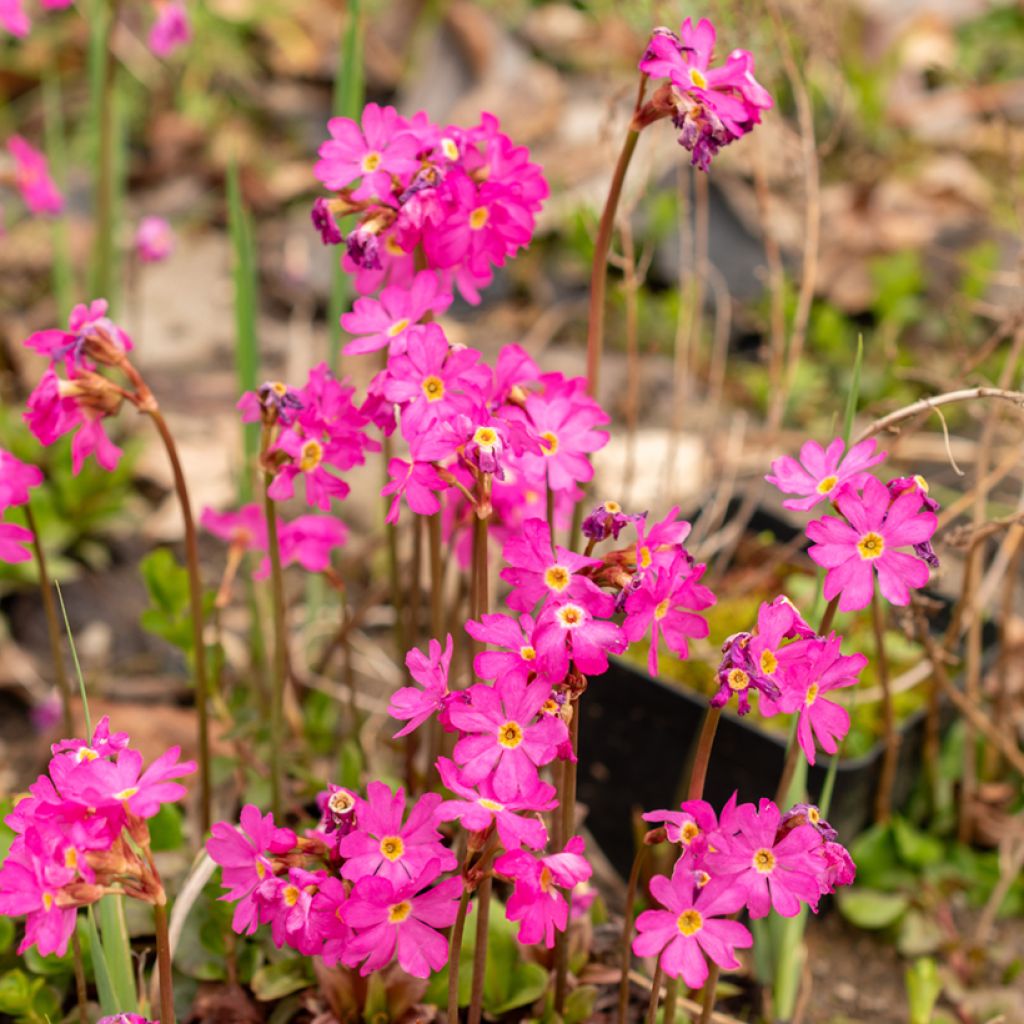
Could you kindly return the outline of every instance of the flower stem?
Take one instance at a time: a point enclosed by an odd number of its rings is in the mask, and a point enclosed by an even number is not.
[[[274,651],[271,694],[270,723],[271,801],[274,815],[279,821],[282,813],[283,770],[282,763],[284,693],[287,673],[287,648],[284,592],[276,507],[269,493],[274,474],[268,471],[264,475],[264,512],[267,530],[270,570],[274,639]],[[269,450],[272,428],[264,426],[261,447],[261,459]]]
[[[193,640],[193,662],[199,735],[200,799],[200,816],[201,832],[204,836],[209,831],[211,820],[211,793],[208,706],[208,690],[202,597],[202,587],[199,564],[198,543],[188,490],[174,439],[154,400],[141,407],[150,415],[162,440],[171,464],[175,488],[184,524],[186,562],[189,578],[189,595]]]
[[[645,1018],[645,1024],[654,1024],[657,1016],[657,1009],[659,1003],[663,972],[660,957],[652,981],[652,985],[649,1003]]]
[[[702,799],[710,758],[711,752],[722,712],[722,708],[709,706],[705,714],[692,768],[687,795],[688,800]]]
[[[621,976],[618,1001],[618,1024],[627,1024],[629,997],[629,971],[631,959],[630,953],[636,897],[641,872],[649,847],[645,844],[639,847],[635,855],[628,880],[621,944]]]
[[[875,821],[886,822],[891,816],[891,795],[897,764],[900,738],[895,725],[895,714],[885,642],[883,614],[878,592],[872,594],[872,624],[876,646],[877,672],[883,695],[883,722],[885,745],[881,770],[875,801]]]
[[[571,702],[572,714],[569,728],[571,747],[575,759],[564,761],[561,790],[559,795],[561,828],[560,835],[562,849],[574,834],[577,773],[577,763],[575,756],[578,750],[579,730],[579,697],[574,697]],[[568,989],[569,930],[571,926],[572,902],[572,889],[565,892],[567,907],[566,929],[556,934],[555,957],[556,968],[555,985],[555,1010],[560,1016],[563,1012]]]
[[[62,722],[65,737],[72,737],[74,729],[71,708],[71,689],[64,662],[61,645],[61,634],[44,550],[30,502],[23,506],[27,526],[32,534],[32,543],[39,575],[39,583],[44,610],[52,662],[62,704]]]
[[[449,973],[448,982],[448,1024],[459,1024],[458,997],[461,951],[466,917],[470,899],[470,890],[465,886],[460,901],[457,914],[450,936],[448,966]]]
[[[488,935],[492,882],[489,872],[481,882],[477,892],[476,940],[472,973],[471,997],[467,1020],[468,1024],[479,1024],[482,1013],[482,1003],[487,961]],[[481,866],[486,868],[486,864],[482,861]]]
[[[162,901],[154,904],[154,914],[158,964],[160,1003],[160,1024],[175,1024],[171,954],[166,903]]]
[[[497,830],[492,831],[472,868],[474,873],[484,872],[479,889],[477,928],[477,938],[474,954],[470,1011],[470,1019],[479,1022],[487,953],[486,939],[491,883],[488,867],[498,843]],[[458,997],[461,951],[466,917],[473,885],[470,872],[470,861],[473,855],[470,850],[466,855],[463,868],[464,887],[456,918],[452,928],[449,947],[449,963],[448,1018],[449,1024],[458,1024]],[[481,942],[481,920],[483,920],[483,942]],[[487,904],[487,911],[482,910]]]
[[[76,926],[72,933],[72,941],[73,963],[77,1005],[80,1024],[89,1024],[88,1009],[88,997],[83,955],[77,929],[77,918]]]
[[[720,967],[712,961],[709,966],[709,973],[705,983],[700,1017],[698,1024],[709,1024],[713,1016],[717,985],[720,974]]]
[[[679,981],[678,977],[669,977],[666,983],[663,1005],[662,1024],[674,1024],[678,1001]]]

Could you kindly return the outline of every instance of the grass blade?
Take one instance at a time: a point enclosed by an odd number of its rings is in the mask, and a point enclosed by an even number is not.
[[[52,281],[60,322],[66,321],[74,302],[75,282],[68,241],[67,206],[66,188],[67,184],[67,150],[61,91],[58,76],[52,72],[47,74],[42,83],[44,112],[44,124],[46,151],[51,173],[58,187],[65,196],[65,211],[53,219],[52,233],[53,239],[53,256]]]
[[[93,730],[84,679],[79,660],[59,582],[55,580],[54,585],[60,606],[64,624],[79,686],[83,709],[83,713],[86,729],[86,738],[91,739]]]
[[[852,371],[850,389],[848,393],[843,423],[843,443],[848,447],[859,399],[859,393],[863,352],[863,335],[858,335],[857,351]]]
[[[109,969],[97,926],[93,909],[90,905],[87,909],[87,920],[94,977],[101,1009],[105,1015],[115,1015],[121,1011],[114,990]]]
[[[130,944],[124,913],[123,896],[113,895],[104,897],[98,902],[103,955],[109,975],[113,996],[118,1002],[118,1013],[137,1013],[138,1001]]]

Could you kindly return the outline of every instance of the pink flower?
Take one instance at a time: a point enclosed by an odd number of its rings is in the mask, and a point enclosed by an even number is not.
[[[251,503],[241,507],[235,511],[218,512],[209,506],[203,508],[200,518],[200,525],[210,533],[229,544],[247,549],[266,550],[267,544],[266,524],[262,508],[258,503]]]
[[[453,702],[449,709],[450,722],[464,734],[454,748],[454,760],[463,767],[463,781],[472,787],[490,775],[497,799],[504,801],[531,794],[536,790],[539,768],[555,758],[559,747],[568,737],[567,728],[560,718],[545,716],[538,722],[535,718],[551,696],[551,685],[540,679],[528,685],[518,678],[500,678],[493,687],[478,684],[468,689],[469,703]]]
[[[222,869],[222,884],[230,890],[220,899],[237,903],[231,928],[238,934],[254,934],[259,920],[259,907],[255,898],[255,891],[266,878],[274,876],[274,866],[270,856],[288,853],[295,848],[298,839],[290,829],[275,827],[273,814],[261,815],[259,809],[253,805],[247,805],[242,809],[240,826],[236,828],[225,822],[219,822],[213,825],[206,847],[208,854]]]
[[[533,645],[534,620],[528,615],[519,615],[518,620],[503,614],[483,614],[481,622],[467,621],[465,627],[470,636],[479,642],[503,648],[497,651],[484,651],[474,656],[474,674],[485,680],[512,677],[525,683],[536,670],[536,651]]]
[[[823,593],[828,601],[839,595],[839,611],[851,611],[865,608],[872,599],[876,572],[882,595],[894,605],[908,605],[911,589],[919,589],[927,584],[929,576],[928,564],[913,555],[896,550],[903,546],[919,544],[929,539],[937,527],[937,518],[930,512],[921,512],[922,497],[916,490],[903,493],[889,504],[889,494],[884,484],[870,476],[865,482],[862,496],[848,485],[835,497],[836,504],[846,521],[829,516],[808,523],[807,534],[814,543],[808,552],[813,561],[827,569]]]
[[[62,754],[70,755],[75,764],[85,761],[90,761],[100,757],[113,757],[128,746],[130,736],[124,732],[110,733],[109,716],[105,715],[97,723],[89,741],[74,738],[61,740],[51,746],[51,751],[54,756]]]
[[[22,462],[9,452],[0,447],[0,511],[8,507],[26,504],[29,500],[29,491],[43,482],[43,474],[38,467]]]
[[[160,58],[167,58],[179,47],[188,43],[191,38],[191,29],[187,12],[181,0],[157,0],[157,17],[149,33],[148,44],[152,52]]]
[[[270,876],[264,879],[256,889],[256,896],[260,909],[260,918],[263,923],[270,923],[272,940],[277,948],[282,948],[286,944],[306,956],[317,955],[323,944],[312,915],[314,898],[319,889],[319,884],[328,877],[323,870],[311,871],[298,867],[290,867],[285,877]]]
[[[131,337],[107,316],[108,304],[106,299],[96,299],[88,305],[78,304],[71,310],[67,330],[51,329],[35,332],[24,342],[25,346],[50,359],[52,364],[62,361],[71,369],[81,366],[92,370],[92,359],[109,364],[134,348]]]
[[[381,877],[364,877],[357,882],[345,909],[346,922],[355,933],[348,943],[342,960],[349,966],[361,965],[360,974],[366,976],[385,967],[396,953],[400,967],[413,977],[426,978],[443,967],[448,959],[448,940],[435,929],[448,927],[455,921],[462,884],[461,877],[450,878],[429,889],[423,889],[439,874],[436,862],[427,865],[415,879],[398,884]]]
[[[331,566],[331,553],[334,548],[344,545],[347,540],[347,530],[344,523],[332,516],[302,515],[289,522],[281,522],[279,529],[279,546],[283,565],[298,564],[307,571],[317,573],[326,571]],[[263,573],[257,573],[257,578],[263,578]]]
[[[438,816],[441,821],[458,820],[469,832],[483,832],[495,825],[502,844],[506,850],[513,850],[525,845],[535,849],[542,849],[547,841],[547,831],[542,821],[536,816],[526,816],[516,813],[522,811],[535,812],[553,810],[558,804],[553,786],[538,780],[533,790],[510,800],[498,800],[492,782],[486,777],[480,781],[475,789],[463,781],[462,774],[454,763],[442,756],[437,763],[442,783],[458,797],[445,801],[438,807]]]
[[[662,810],[643,813],[642,819],[653,824],[664,823],[668,841],[679,844],[683,847],[680,859],[689,858],[691,868],[696,864],[701,863],[708,847],[710,835],[718,828],[718,819],[711,805],[703,800],[692,800],[681,803],[679,811]]]
[[[862,487],[870,475],[867,470],[883,461],[886,456],[885,452],[875,452],[876,439],[868,439],[853,446],[843,458],[845,445],[842,439],[836,438],[824,449],[814,441],[808,440],[801,448],[799,461],[787,456],[780,457],[771,462],[773,472],[764,478],[784,493],[802,495],[797,499],[791,498],[782,502],[783,507],[792,510],[807,511],[822,500],[834,497],[846,483],[858,488]]]
[[[348,894],[345,884],[339,879],[328,876],[322,882],[313,898],[311,910],[312,922],[311,926],[323,941],[323,945],[320,954],[325,964],[335,966],[341,963],[352,934],[346,920],[346,910],[348,902]]]
[[[351,195],[356,199],[389,199],[392,194],[392,175],[400,176],[413,172],[417,166],[416,157],[419,143],[415,135],[409,132],[407,122],[390,106],[383,107],[371,102],[363,110],[361,126],[349,118],[339,117],[330,119],[327,126],[331,138],[319,147],[320,159],[314,168],[315,175],[329,189],[345,189],[361,177],[361,184]]]
[[[15,163],[15,183],[26,205],[34,214],[59,214],[63,207],[63,199],[50,174],[46,157],[32,146],[19,134],[8,139],[7,148]]]
[[[596,615],[609,616],[613,613],[614,599],[580,571],[586,568],[601,566],[600,559],[587,558],[559,546],[552,549],[550,525],[542,519],[527,519],[519,533],[512,533],[503,548],[503,556],[508,566],[499,573],[514,588],[507,599],[508,606],[520,612],[531,612],[541,598],[547,602],[572,600],[584,605]]]
[[[428,270],[416,274],[410,286],[388,286],[381,291],[379,299],[369,297],[357,299],[352,312],[341,315],[341,325],[349,334],[359,336],[344,347],[344,354],[364,354],[387,347],[392,355],[404,352],[409,329],[420,322],[427,314],[440,315],[450,306],[452,299],[451,293],[443,290],[437,274]]]
[[[699,889],[694,883],[692,870],[684,857],[676,862],[671,879],[657,874],[650,881],[650,892],[666,910],[646,910],[636,920],[638,934],[633,943],[633,952],[639,956],[660,956],[662,969],[670,977],[682,977],[687,986],[694,989],[702,987],[708,976],[706,956],[726,970],[740,968],[734,950],[753,946],[753,937],[746,927],[728,917],[742,907],[745,901],[744,891],[734,881],[714,879]]]
[[[679,507],[673,507],[664,519],[654,524],[647,531],[647,513],[642,514],[636,518],[637,527],[636,560],[637,571],[642,572],[651,567],[669,566],[674,562],[677,552],[690,533],[691,525],[688,521],[678,519]]]
[[[162,262],[170,255],[174,248],[174,235],[170,224],[163,218],[155,216],[147,216],[141,220],[136,231],[134,242],[137,255],[141,262]]]
[[[576,835],[567,844],[563,852],[538,858],[521,849],[513,850],[496,859],[494,871],[514,880],[514,890],[507,903],[506,914],[508,920],[521,922],[517,940],[524,945],[533,945],[543,941],[547,948],[554,948],[555,933],[565,931],[568,921],[568,905],[566,899],[555,887],[570,889],[591,877],[592,869],[584,857],[584,839]]]
[[[140,1015],[132,1013],[121,1013],[111,1016],[105,1016],[99,1019],[98,1024],[159,1024],[159,1022],[154,1022]]]
[[[630,593],[625,602],[627,614],[622,630],[629,642],[637,642],[651,629],[651,641],[648,654],[648,667],[651,674],[657,675],[659,636],[664,636],[667,645],[681,660],[688,657],[688,639],[704,639],[710,633],[707,621],[693,612],[711,607],[716,601],[715,594],[699,583],[706,569],[705,565],[693,565],[688,555],[681,551],[671,566],[646,573],[640,587]]]
[[[32,552],[24,545],[29,545],[33,539],[33,533],[28,529],[19,525],[0,522],[0,562],[11,564],[27,561],[32,558]]]
[[[77,905],[63,894],[62,887],[75,879],[76,871],[64,865],[63,854],[58,860],[44,851],[40,842],[30,841],[13,846],[0,868],[0,914],[7,916],[26,916],[24,937],[16,952],[20,955],[33,945],[43,957],[52,953],[65,956],[77,917]]]
[[[838,747],[837,741],[842,739],[849,730],[850,718],[845,708],[824,698],[824,694],[836,689],[853,686],[858,682],[858,674],[867,664],[867,658],[861,654],[846,656],[840,654],[841,639],[832,633],[827,639],[817,638],[799,641],[786,648],[795,657],[788,661],[780,706],[787,713],[799,712],[797,737],[810,765],[814,765],[816,753],[815,739],[828,754],[836,754]]]
[[[448,679],[453,649],[452,635],[448,633],[443,653],[439,641],[432,639],[429,644],[429,656],[414,648],[406,654],[406,664],[413,679],[424,688],[403,687],[392,696],[388,711],[391,717],[408,723],[393,737],[398,738],[411,733],[435,713],[443,716],[450,699]]]
[[[559,682],[567,676],[570,658],[578,670],[585,675],[600,675],[608,669],[608,653],[620,653],[627,648],[627,639],[622,629],[614,623],[596,618],[586,605],[572,601],[562,601],[546,604],[539,618],[534,636],[540,674],[550,683]]]
[[[405,791],[400,787],[394,794],[384,783],[373,781],[367,786],[367,800],[357,800],[356,830],[343,838],[339,845],[339,852],[346,859],[342,869],[342,877],[354,881],[370,875],[376,875],[400,885],[419,877],[429,863],[435,862],[439,870],[452,870],[457,864],[457,857],[441,844],[441,836],[435,827],[441,797],[433,792],[425,794],[414,804],[407,821],[402,821],[406,803]]]
[[[778,838],[781,814],[777,806],[769,799],[761,799],[758,810],[751,804],[740,805],[735,812],[735,835],[720,831],[713,841],[714,850],[706,858],[707,869],[713,878],[725,879],[742,890],[751,918],[765,917],[773,907],[781,916],[792,917],[799,912],[801,900],[816,910],[821,891],[818,881],[821,839],[810,825],[800,825]]]
[[[0,0],[0,27],[16,37],[22,38],[28,34],[31,24],[29,19],[23,8],[22,0]]]

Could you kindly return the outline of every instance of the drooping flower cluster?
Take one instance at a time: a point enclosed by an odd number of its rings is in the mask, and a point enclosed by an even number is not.
[[[193,762],[179,762],[179,749],[173,746],[146,768],[141,754],[130,747],[127,733],[110,733],[108,718],[102,718],[89,741],[70,738],[54,745],[48,771],[30,787],[30,795],[19,801],[4,822],[17,834],[0,869],[0,913],[13,916],[26,915],[25,934],[19,952],[35,945],[41,954],[66,953],[79,907],[93,903],[108,892],[117,891],[151,903],[164,899],[162,886],[148,855],[149,836],[146,820],[154,816],[163,804],[180,800],[187,791],[176,780],[196,770]]]
[[[31,554],[26,546],[34,539],[30,530],[21,525],[2,521],[8,509],[24,505],[28,502],[30,489],[42,484],[43,474],[37,467],[22,462],[0,447],[0,562],[15,563],[30,560]]]
[[[929,496],[927,484],[922,477],[897,477],[885,485],[866,470],[884,460],[885,453],[875,453],[873,438],[853,446],[843,458],[844,443],[837,438],[824,451],[812,441],[802,446],[800,463],[789,457],[776,458],[766,479],[784,493],[801,495],[783,502],[786,508],[807,510],[826,497],[840,517],[827,515],[808,524],[807,535],[813,543],[808,555],[826,570],[824,594],[829,601],[838,598],[839,611],[858,611],[870,605],[877,581],[882,596],[894,605],[904,606],[910,603],[910,591],[927,585],[931,570],[940,564],[930,543],[937,526],[938,503]]]
[[[708,959],[726,970],[740,967],[734,951],[752,946],[753,936],[731,916],[745,909],[753,919],[764,917],[772,910],[787,918],[797,915],[803,904],[816,911],[821,896],[853,881],[855,869],[846,849],[837,841],[836,833],[811,805],[797,805],[784,816],[773,802],[764,798],[757,804],[737,804],[735,794],[718,815],[703,799],[683,803],[679,811],[657,811],[644,814],[645,821],[663,824],[669,841],[680,844],[680,853],[671,877],[655,876],[650,883],[651,894],[664,909],[650,909],[638,915],[633,950],[638,956],[660,956],[663,971],[671,977],[681,977],[690,988],[700,988],[708,977]]]
[[[773,107],[772,97],[754,78],[754,58],[747,50],[733,50],[723,65],[712,67],[717,32],[709,20],[701,19],[695,26],[689,17],[683,23],[678,34],[666,28],[655,29],[638,69],[654,78],[667,79],[667,83],[637,115],[638,126],[668,115],[680,132],[678,143],[691,153],[693,165],[705,171],[719,150],[749,132],[760,122],[762,112]]]

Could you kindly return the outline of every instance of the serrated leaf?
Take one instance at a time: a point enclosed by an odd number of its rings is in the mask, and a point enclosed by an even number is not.
[[[254,973],[251,984],[254,996],[261,1002],[268,1002],[280,999],[313,985],[313,979],[307,958],[292,958],[267,965]]]
[[[909,897],[901,893],[890,893],[867,889],[840,890],[837,895],[840,911],[846,919],[856,926],[867,929],[881,929],[893,924],[906,912],[910,904]]]

